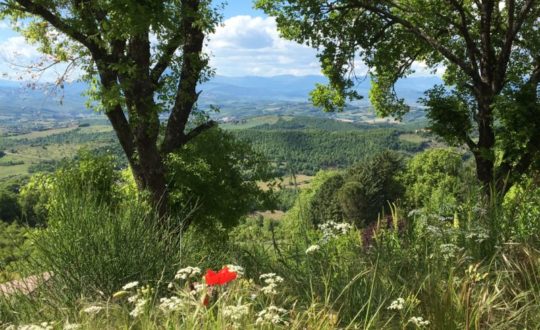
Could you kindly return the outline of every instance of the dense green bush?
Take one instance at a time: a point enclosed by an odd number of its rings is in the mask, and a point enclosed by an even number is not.
[[[474,182],[472,171],[464,165],[463,156],[455,150],[451,149],[432,149],[416,155],[408,162],[406,171],[403,176],[403,183],[407,187],[406,194],[406,200],[414,208],[426,207],[433,211],[445,215],[452,215],[465,196],[466,182],[470,181]]]
[[[272,175],[270,164],[252,150],[250,145],[239,141],[231,134],[219,129],[213,129],[203,133],[177,153],[171,154],[166,164],[169,170],[169,187],[171,202],[174,212],[181,212],[185,210],[193,210],[189,220],[195,225],[205,227],[211,227],[218,223],[226,227],[230,227],[238,223],[239,218],[256,209],[272,206],[271,191],[264,191],[259,188],[257,181],[265,181],[271,179]]]
[[[362,227],[377,221],[379,215],[383,213],[388,214],[390,204],[398,200],[404,194],[404,188],[399,180],[399,176],[403,168],[403,161],[398,154],[387,151],[373,156],[358,163],[343,174],[331,177],[318,188],[310,201],[309,211],[311,223],[318,224],[331,221],[337,222],[346,221]]]
[[[13,193],[9,191],[5,190],[0,190],[0,221],[4,221],[10,223],[21,219],[21,207],[17,200],[17,196]]]
[[[310,202],[309,213],[311,221],[315,226],[329,221],[341,222],[344,217],[342,206],[338,192],[342,188],[345,183],[344,176],[337,174],[329,178],[325,181],[315,193]]]
[[[164,274],[171,275],[180,259],[180,236],[168,227],[165,220],[159,220],[135,199],[123,202],[122,207],[113,209],[99,197],[97,192],[91,190],[74,193],[68,189],[54,194],[55,204],[50,208],[47,228],[36,231],[32,238],[38,254],[33,266],[37,269],[54,273],[54,289],[62,288],[62,295],[69,299],[75,299],[82,296],[95,297],[102,293],[111,294],[128,282],[133,280],[156,281]]]
[[[29,229],[15,223],[9,224],[0,221],[0,283],[10,280],[19,275],[18,273],[17,266],[21,266],[24,261],[27,261],[33,250],[31,246],[27,242],[27,236],[29,233]]]

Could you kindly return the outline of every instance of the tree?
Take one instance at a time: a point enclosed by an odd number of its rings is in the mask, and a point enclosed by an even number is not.
[[[140,191],[148,191],[152,202],[163,216],[168,212],[168,192],[167,188],[165,158],[214,124],[195,109],[199,94],[196,89],[198,83],[209,77],[208,61],[202,51],[206,34],[212,31],[219,19],[209,0],[169,0],[165,1],[137,0],[0,0],[0,9],[4,17],[8,17],[15,21],[24,21],[20,29],[27,39],[39,45],[39,49],[54,63],[69,62],[68,69],[77,66],[85,73],[85,79],[93,81],[93,87],[89,93],[94,96],[111,123],[126,155]],[[162,138],[160,136],[160,113],[168,111],[169,115]],[[197,125],[189,124],[193,114],[199,114]],[[66,78],[62,75],[57,82],[62,85]]]
[[[355,223],[359,226],[363,227],[377,220],[379,213],[389,211],[389,204],[399,199],[404,194],[404,188],[398,178],[398,176],[403,169],[403,165],[401,157],[397,154],[393,152],[385,151],[361,162],[350,168],[346,175],[347,181],[337,193],[345,218]]]
[[[190,214],[184,226],[196,220],[196,225],[203,228],[213,227],[217,222],[224,227],[230,227],[236,225],[241,217],[260,208],[268,209],[273,207],[272,190],[264,191],[260,188],[258,183],[267,181],[273,178],[273,173],[270,163],[252,150],[251,145],[235,138],[232,134],[217,128],[213,128],[203,133],[195,140],[167,158],[167,166],[169,170],[169,189],[171,197],[171,207],[178,213],[188,210]]]
[[[311,222],[315,225],[319,225],[329,221],[333,221],[338,223],[343,221],[344,215],[340,203],[337,192],[342,188],[345,183],[343,176],[337,174],[329,178],[323,183],[315,193],[310,202],[309,209],[309,215]]]
[[[540,31],[537,27],[540,13],[540,2],[532,0],[462,0],[410,1],[388,0],[379,1],[359,0],[259,0],[257,6],[276,17],[279,29],[285,37],[318,48],[324,74],[329,78],[329,86],[318,86],[312,94],[314,102],[330,111],[343,107],[346,99],[359,97],[354,90],[354,78],[350,74],[358,57],[367,64],[372,82],[369,98],[379,114],[400,117],[408,111],[408,106],[395,93],[394,86],[397,80],[412,73],[415,63],[422,63],[430,69],[445,68],[444,81],[446,87],[438,86],[429,91],[423,101],[426,106],[433,130],[454,145],[466,145],[475,157],[477,177],[486,188],[495,181],[500,189],[507,178],[515,178],[528,171],[538,159],[538,141],[540,129],[540,102],[538,92],[540,77]],[[527,112],[529,121],[521,120]]]
[[[402,179],[404,186],[407,187],[405,195],[408,203],[415,208],[425,207],[429,208],[438,214],[448,213],[448,215],[453,215],[456,207],[460,205],[464,200],[465,194],[464,190],[465,184],[473,174],[471,170],[465,167],[461,154],[451,149],[431,149],[416,155],[407,163],[407,167]]]
[[[21,213],[21,208],[18,202],[15,194],[9,191],[1,190],[0,193],[0,221],[4,221],[8,223],[11,223],[15,221],[20,219]]]

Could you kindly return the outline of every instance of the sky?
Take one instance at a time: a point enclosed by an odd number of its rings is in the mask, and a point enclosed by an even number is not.
[[[223,24],[217,27],[215,34],[210,36],[206,51],[211,54],[211,66],[215,69],[217,74],[223,76],[260,76],[293,75],[299,76],[308,75],[320,75],[321,71],[315,50],[307,46],[288,41],[280,37],[274,19],[265,15],[262,11],[253,9],[253,0],[229,0],[223,12],[224,19]],[[22,61],[28,62],[39,57],[38,51],[32,46],[27,44],[23,37],[14,32],[6,21],[0,21],[0,73],[3,79],[14,79],[22,69],[13,66],[13,64]],[[45,75],[44,80],[52,80],[56,74],[54,70]]]
[[[266,16],[262,11],[253,9],[253,0],[229,0],[223,12],[224,21],[216,30],[215,34],[208,37],[209,42],[206,51],[211,54],[211,65],[219,76],[262,76],[289,75],[320,75],[320,68],[314,49],[280,38],[274,19]],[[22,70],[12,65],[21,60],[28,62],[39,57],[39,52],[31,45],[27,44],[23,37],[14,32],[7,21],[0,21],[0,72],[4,79],[15,79]],[[55,71],[45,74],[44,80],[54,79]]]

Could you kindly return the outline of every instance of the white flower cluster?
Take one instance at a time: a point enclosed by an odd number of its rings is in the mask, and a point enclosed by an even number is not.
[[[12,325],[6,328],[6,330],[52,330],[53,328],[53,323],[43,322],[41,324],[37,324],[17,325],[19,326]]]
[[[334,238],[340,235],[345,235],[348,231],[352,229],[352,225],[351,225],[347,223],[337,223],[333,221],[330,221],[323,224],[319,225],[319,229],[323,232],[323,236],[322,240],[325,241],[330,240],[328,239]]]
[[[178,270],[175,276],[176,281],[177,280],[179,279],[186,280],[186,279],[196,277],[196,276],[201,274],[201,269],[197,267],[192,267],[188,266],[188,267]]]
[[[228,271],[234,272],[237,274],[237,278],[239,278],[243,277],[245,272],[243,267],[236,265],[226,265],[226,267],[230,270]]]
[[[466,238],[467,239],[472,240],[477,243],[481,243],[489,239],[490,236],[489,235],[487,231],[483,229],[478,229],[480,230],[472,231],[465,236]]]
[[[408,323],[412,323],[418,327],[422,327],[426,326],[430,324],[429,320],[424,320],[423,317],[411,317],[408,322]]]
[[[161,298],[159,308],[166,313],[174,312],[179,310],[183,307],[185,303],[184,302],[181,298],[174,296],[173,296],[169,298]]]
[[[225,306],[223,310],[223,316],[226,318],[230,319],[237,328],[239,326],[237,322],[241,321],[244,316],[248,315],[249,311],[249,305],[241,305],[233,306],[235,305],[231,305],[229,306]]]
[[[131,282],[126,284],[122,287],[122,290],[129,290],[138,286],[139,284],[139,282],[137,281],[133,281],[135,282]]]
[[[135,303],[135,308],[129,313],[132,317],[136,318],[144,313],[146,305],[147,305],[148,301],[147,299],[137,299]]]
[[[312,245],[307,248],[305,252],[306,254],[310,254],[315,253],[315,252],[320,250],[320,246],[316,244],[314,245]]]
[[[266,273],[268,274],[264,274],[260,275],[260,279],[264,281],[266,285],[266,286],[262,287],[261,290],[264,294],[273,295],[277,294],[276,287],[277,289],[278,284],[283,282],[283,278],[279,276],[274,273]]]
[[[392,302],[389,307],[386,308],[389,310],[401,310],[404,308],[405,304],[405,299],[404,299],[400,297],[393,301]]]
[[[103,307],[99,306],[90,306],[84,309],[83,310],[84,313],[90,314],[94,315],[99,313],[100,311],[104,309]]]
[[[288,327],[288,322],[284,321],[284,317],[288,310],[272,305],[265,309],[264,309],[257,314],[258,317],[256,321],[256,325],[268,324],[268,323],[276,325],[279,324],[283,324]]]
[[[82,325],[77,323],[67,323],[63,326],[63,330],[76,330],[82,328]]]
[[[440,247],[441,253],[444,259],[447,261],[450,259],[454,258],[456,255],[456,253],[460,251],[460,248],[454,244],[450,243],[448,244],[441,244]]]
[[[193,290],[190,291],[190,293],[192,296],[196,296],[197,295],[203,291],[207,289],[207,285],[204,283],[194,283],[193,286]]]

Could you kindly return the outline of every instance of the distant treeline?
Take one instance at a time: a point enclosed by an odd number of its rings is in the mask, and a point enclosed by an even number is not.
[[[293,172],[307,174],[313,174],[321,169],[334,168],[345,168],[372,155],[387,149],[414,153],[424,150],[429,146],[425,143],[416,143],[400,140],[399,136],[404,132],[394,126],[384,125],[362,125],[350,123],[342,123],[331,120],[324,120],[309,118],[296,118],[291,120],[280,120],[274,124],[265,124],[254,128],[234,131],[236,136],[250,142],[256,151],[261,152],[278,165],[278,170],[283,174]]]

